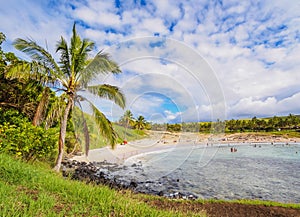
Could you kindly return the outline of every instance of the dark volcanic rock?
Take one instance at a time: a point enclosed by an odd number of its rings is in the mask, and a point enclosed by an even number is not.
[[[129,167],[107,162],[108,161],[90,163],[66,160],[64,160],[62,164],[62,172],[63,176],[68,177],[75,180],[84,181],[88,183],[92,182],[96,184],[103,184],[116,189],[130,189],[135,192],[143,193],[162,196],[173,199],[194,199],[198,198],[194,195],[189,193],[182,193],[177,191],[179,179],[178,178],[170,177],[165,176],[156,181],[150,180],[140,181],[142,180],[137,180],[138,176],[140,178],[147,176],[143,173],[143,169],[141,163],[134,164]]]

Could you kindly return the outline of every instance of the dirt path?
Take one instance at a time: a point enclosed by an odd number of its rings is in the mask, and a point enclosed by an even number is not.
[[[199,203],[191,202],[179,202],[164,200],[153,200],[147,201],[146,199],[146,203],[157,208],[171,210],[176,210],[186,212],[191,211],[189,212],[199,213],[204,212],[209,217],[300,217],[300,209],[287,208],[281,207],[272,206],[256,205],[249,205],[236,203],[226,202],[216,202],[212,203],[208,202],[203,204]]]

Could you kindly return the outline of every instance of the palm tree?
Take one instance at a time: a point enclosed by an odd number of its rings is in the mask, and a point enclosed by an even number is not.
[[[76,26],[74,22],[70,45],[68,45],[66,40],[62,37],[58,42],[56,46],[56,52],[60,52],[60,61],[56,62],[50,53],[31,39],[27,40],[18,38],[14,42],[15,48],[29,55],[33,61],[38,64],[40,71],[31,72],[42,77],[50,77],[51,82],[46,82],[47,86],[57,89],[61,93],[60,98],[65,101],[65,106],[63,110],[60,122],[60,129],[58,145],[58,154],[54,170],[59,171],[63,157],[67,123],[70,112],[77,103],[81,109],[80,102],[84,100],[88,102],[92,110],[96,122],[99,127],[101,135],[107,138],[111,146],[114,147],[117,137],[111,122],[105,116],[102,112],[85,97],[81,93],[88,91],[90,93],[101,98],[105,98],[113,101],[123,109],[125,106],[125,98],[118,87],[106,84],[92,85],[90,87],[89,82],[96,78],[99,73],[112,73],[116,74],[121,72],[118,66],[110,57],[107,53],[100,51],[93,60],[88,59],[88,54],[94,49],[94,43],[87,39],[81,39],[76,30]],[[86,136],[86,154],[88,156],[89,140]],[[89,129],[85,128],[87,134]]]
[[[20,78],[18,77],[10,77],[9,74],[16,74],[13,72],[20,69],[25,70],[31,67],[25,67],[26,65],[27,61],[23,61],[18,58],[11,52],[7,53],[2,51],[1,45],[5,40],[5,36],[1,31],[0,34],[0,89],[4,89],[7,90],[0,94],[0,106],[16,109],[25,114],[30,120],[34,116],[36,109],[36,99],[42,90],[42,89],[38,82],[30,78],[24,79],[19,79],[15,80],[14,78]]]
[[[39,95],[38,105],[37,106],[31,123],[35,126],[39,126],[42,123],[46,109],[47,109],[51,93],[50,85],[56,81],[56,78],[50,74],[44,73],[40,70],[45,70],[45,66],[38,62],[34,61],[30,62],[22,60],[17,59],[5,67],[5,78],[10,80],[14,79],[18,79],[18,81],[26,83],[30,82],[34,84],[38,87],[43,86],[42,92]]]
[[[130,110],[126,110],[124,114],[120,119],[120,121],[119,121],[121,125],[127,128],[132,125],[134,120],[132,112]]]
[[[290,130],[291,129],[292,129],[296,127],[297,123],[297,117],[295,115],[291,114],[289,114],[289,115],[286,119],[286,124]]]
[[[126,110],[124,114],[120,119],[119,122],[121,125],[121,126],[125,127],[124,136],[124,141],[127,141],[127,130],[128,128],[132,128],[132,127],[134,124],[134,120],[132,112],[130,110]]]
[[[145,118],[144,117],[140,115],[137,120],[136,120],[134,125],[136,129],[141,130],[145,128],[147,123],[146,122]]]

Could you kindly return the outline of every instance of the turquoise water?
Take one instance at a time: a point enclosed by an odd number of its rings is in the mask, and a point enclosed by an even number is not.
[[[251,144],[235,145],[237,152],[231,153],[229,145],[215,146],[182,146],[171,149],[151,153],[137,156],[133,160],[137,162],[141,162],[143,170],[140,179],[149,180],[159,180],[166,179],[170,180],[170,186],[164,186],[166,182],[156,187],[163,191],[172,192],[176,191],[185,192],[190,192],[201,198],[234,199],[257,199],[287,202],[300,203],[300,145],[295,143],[290,145],[282,144],[270,145],[272,144],[249,145]]]

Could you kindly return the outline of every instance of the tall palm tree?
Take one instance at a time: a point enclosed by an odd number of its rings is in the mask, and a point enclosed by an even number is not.
[[[112,124],[99,109],[81,94],[87,91],[92,94],[101,98],[105,98],[113,101],[123,109],[125,106],[125,98],[119,88],[108,84],[88,85],[99,73],[112,73],[116,74],[121,72],[117,64],[110,57],[107,53],[100,51],[93,60],[90,60],[88,54],[94,49],[94,43],[87,39],[81,39],[76,30],[76,26],[74,22],[71,40],[69,46],[63,37],[59,40],[56,46],[56,52],[60,52],[60,61],[56,62],[50,53],[31,39],[27,40],[18,38],[14,42],[15,48],[27,54],[32,58],[33,62],[37,63],[42,70],[37,70],[41,77],[47,76],[51,76],[51,82],[46,84],[50,87],[55,88],[62,93],[59,97],[65,101],[65,106],[61,117],[60,126],[58,155],[55,165],[54,170],[59,171],[63,157],[67,123],[68,117],[75,104],[78,104],[81,109],[80,102],[84,100],[88,102],[93,112],[93,115],[102,135],[107,138],[111,146],[114,147],[117,137],[114,131]],[[86,155],[88,155],[88,137],[86,137]],[[84,130],[88,133],[88,129]]]

